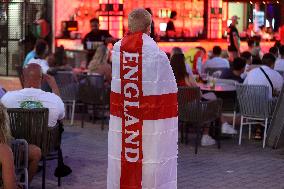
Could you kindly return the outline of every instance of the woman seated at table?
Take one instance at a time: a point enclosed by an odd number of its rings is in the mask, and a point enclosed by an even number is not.
[[[198,86],[196,82],[193,77],[188,74],[186,70],[185,63],[185,58],[183,54],[177,54],[173,55],[170,61],[171,67],[172,65],[173,72],[175,76],[178,87],[187,86],[197,87]],[[204,128],[203,135],[201,141],[201,145],[204,146],[214,145],[216,143],[214,139],[209,135],[209,128]],[[214,93],[208,93],[204,95],[201,96],[204,98],[208,100],[212,100],[217,98],[216,97]]]
[[[2,103],[0,103],[0,158],[0,176],[2,171],[2,177],[4,189],[9,189],[22,188],[21,184],[16,186],[16,184],[15,170],[14,165],[13,154],[10,147],[11,140],[13,139],[10,132],[9,122],[9,118],[6,109]],[[29,145],[28,148],[28,162],[29,168],[28,166],[29,183],[31,182],[34,175],[36,174],[38,166],[38,162],[40,161],[41,157],[41,152],[40,148],[34,145]],[[0,188],[2,189],[1,182],[1,177],[0,180]]]
[[[104,45],[102,45],[97,48],[96,52],[93,57],[88,67],[89,71],[89,73],[95,73],[99,74],[104,75],[105,79],[105,81],[109,84],[111,83],[112,75],[112,71],[110,63],[109,65],[110,54],[108,48]]]

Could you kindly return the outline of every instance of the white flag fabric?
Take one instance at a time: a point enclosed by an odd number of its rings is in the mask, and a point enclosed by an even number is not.
[[[160,50],[154,40],[147,35],[142,33],[134,33],[126,36],[114,45],[112,56],[111,110],[108,140],[108,162],[107,185],[107,189],[177,189],[177,151],[178,131],[177,108],[177,86],[175,78],[168,59],[165,53]]]

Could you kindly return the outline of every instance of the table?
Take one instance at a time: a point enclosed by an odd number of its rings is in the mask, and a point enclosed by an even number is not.
[[[214,92],[217,97],[222,99],[223,101],[223,103],[222,108],[223,112],[231,112],[235,110],[236,102],[236,86],[231,84],[223,83],[216,83],[214,88],[211,88],[209,84],[199,83],[198,82],[198,87],[200,87],[201,91],[205,93],[210,92]]]
[[[199,83],[198,82],[198,87],[200,87],[201,91],[212,92],[235,92],[236,90],[236,86],[234,85],[232,85],[224,83],[216,83],[214,88],[211,88],[209,84]]]

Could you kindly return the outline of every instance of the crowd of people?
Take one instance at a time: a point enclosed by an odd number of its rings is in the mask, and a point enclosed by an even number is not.
[[[272,98],[278,95],[283,85],[284,59],[284,45],[277,43],[266,53],[262,52],[257,38],[250,38],[248,41],[248,48],[245,52],[240,52],[239,43],[239,37],[235,27],[237,23],[237,17],[234,17],[230,32],[230,44],[227,51],[219,46],[213,46],[212,53],[207,59],[207,53],[203,47],[197,47],[201,53],[194,63],[190,63],[182,49],[178,47],[174,47],[169,55],[169,61],[178,87],[187,86],[191,86],[198,87],[197,78],[202,76],[210,68],[220,69],[221,73],[217,76],[221,79],[228,79],[240,83],[251,85],[266,85],[269,89],[269,97]],[[14,171],[13,155],[9,146],[12,139],[10,131],[7,112],[7,108],[18,108],[45,107],[49,109],[49,116],[48,127],[54,127],[58,120],[63,120],[65,113],[64,104],[60,96],[59,90],[53,75],[58,71],[63,70],[72,71],[73,68],[67,64],[64,47],[56,47],[54,54],[49,54],[48,44],[43,40],[38,40],[34,49],[27,55],[23,65],[23,70],[24,88],[20,90],[4,93],[1,98],[0,109],[0,169],[2,166],[2,178],[5,187],[13,189],[22,186],[17,186]],[[94,52],[88,53],[89,63],[85,68],[88,73],[97,73],[105,76],[106,83],[110,85],[112,78],[111,55],[110,51],[105,44],[99,44]],[[29,181],[31,181],[37,170],[38,163],[41,157],[41,152],[40,148],[34,145],[29,145]],[[204,129],[201,141],[201,145],[206,146],[215,144],[215,140],[209,135],[209,127]],[[228,121],[222,120],[222,132],[228,134],[236,134],[237,132]],[[202,100],[209,100],[217,98],[214,93],[202,93]],[[93,30],[98,30],[98,20],[92,20],[91,23]],[[42,83],[48,84],[50,91],[42,90]],[[86,46],[90,46],[87,42],[88,35],[86,41]],[[106,38],[111,36],[106,34]],[[151,43],[155,43],[148,39]],[[36,103],[29,103],[32,101]]]

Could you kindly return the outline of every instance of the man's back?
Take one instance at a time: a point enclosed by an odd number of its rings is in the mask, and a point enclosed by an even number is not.
[[[284,59],[277,59],[275,63],[274,71],[275,70],[284,71]]]
[[[226,68],[228,69],[225,69],[223,70],[221,75],[220,78],[221,79],[227,79],[234,80],[240,83],[244,82],[243,81],[243,79],[239,76],[235,75],[232,70],[233,69]]]
[[[45,92],[40,89],[30,88],[24,88],[24,89],[16,91],[7,92],[1,99],[1,101],[4,105],[5,107],[10,108],[40,108],[44,107],[49,109],[49,124],[48,122],[49,127],[53,127],[56,125],[57,121],[63,119],[65,114],[64,104],[60,98],[61,97],[59,97],[53,93]]]
[[[269,82],[269,81],[261,70],[260,68],[256,68],[248,72],[248,73],[246,78],[244,82],[244,84],[259,85],[265,85],[269,87],[269,94],[271,98],[272,96],[272,88]],[[283,79],[281,75],[276,71],[272,69],[267,66],[261,66],[265,72],[267,74],[273,85],[274,90],[280,91],[282,87],[283,83]]]
[[[166,54],[160,50],[152,38],[145,34],[133,34],[125,37],[114,45],[112,57],[112,81],[111,90],[112,90],[110,123],[108,149],[109,153],[108,162],[108,189],[114,189],[126,187],[133,188],[133,182],[128,182],[128,180],[138,180],[135,188],[155,188],[176,189],[176,182],[177,144],[178,131],[177,124],[177,97],[176,99],[177,88],[176,81]],[[131,166],[127,167],[129,157],[128,156],[129,152],[127,148],[129,141],[140,141],[132,145],[133,147],[141,149],[143,159],[133,161]],[[136,151],[132,152],[131,157],[138,157]],[[119,102],[114,99],[123,99],[124,106]],[[127,121],[123,123],[124,118],[121,115],[125,115]],[[129,138],[124,139],[122,132]],[[128,133],[139,133],[134,135],[128,135]],[[130,171],[132,175],[125,176]],[[136,165],[138,169],[132,169]],[[141,163],[141,167],[137,165]],[[142,187],[137,187],[142,184]],[[123,126],[124,123],[128,125]],[[135,137],[129,140],[127,139]]]
[[[228,60],[225,59],[220,57],[214,57],[214,58],[207,60],[204,66],[206,68],[230,68],[230,66]]]
[[[31,58],[27,64],[38,64],[41,68],[43,73],[46,74],[49,68],[48,62],[44,59],[36,58],[32,58],[32,60]]]

